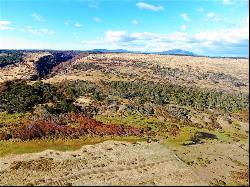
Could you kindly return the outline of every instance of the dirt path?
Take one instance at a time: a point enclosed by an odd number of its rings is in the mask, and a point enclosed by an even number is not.
[[[144,142],[138,143],[130,143],[111,141],[106,142],[94,145],[88,145],[77,151],[69,152],[60,152],[48,150],[40,153],[8,156],[0,159],[0,185],[85,185],[205,185],[193,171],[190,167],[176,157],[174,153],[158,143],[148,143]]]

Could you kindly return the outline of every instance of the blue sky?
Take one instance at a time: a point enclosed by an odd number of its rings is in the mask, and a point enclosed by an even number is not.
[[[249,56],[248,52],[249,46],[249,4],[248,0],[143,0],[54,0],[0,0],[0,48],[17,49],[76,49],[85,50],[97,48],[118,49],[123,49],[141,51],[163,51],[177,48],[191,51],[199,55],[220,56]]]

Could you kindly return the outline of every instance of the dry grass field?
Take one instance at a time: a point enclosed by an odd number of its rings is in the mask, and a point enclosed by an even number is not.
[[[136,143],[132,144],[123,142],[108,141],[97,145],[85,146],[78,151],[61,153],[49,150],[40,153],[9,157],[1,159],[0,165],[1,167],[1,176],[0,183],[6,185],[203,185],[207,183],[200,180],[196,173],[188,166],[180,160],[168,149],[157,143]],[[33,172],[27,172],[32,168]]]
[[[40,52],[38,53],[28,53],[24,54],[24,58],[22,63],[13,64],[5,67],[1,68],[0,73],[0,83],[3,82],[18,79],[30,79],[32,76],[37,74],[35,66],[35,62],[41,58],[41,57],[51,54],[47,52]]]
[[[203,57],[182,56],[166,55],[136,54],[92,54],[88,56],[78,59],[69,66],[64,67],[58,71],[56,75],[44,81],[49,82],[58,82],[66,80],[86,80],[95,81],[104,79],[109,81],[116,80],[125,80],[129,81],[138,80],[144,80],[158,82],[171,82],[175,84],[200,87],[201,88],[218,89],[226,91],[235,91],[248,92],[249,82],[248,78],[249,74],[249,66],[248,59],[215,58]]]
[[[36,153],[24,154],[19,156],[15,155],[1,158],[0,163],[0,169],[1,176],[0,183],[3,185],[196,185],[248,185],[248,152],[240,148],[234,144],[210,143],[203,145],[175,149],[174,151],[165,146],[155,142],[149,143],[145,142],[137,143],[130,143],[115,141],[107,141],[94,145],[87,145],[76,151],[60,152],[59,151],[47,150],[40,153]]]

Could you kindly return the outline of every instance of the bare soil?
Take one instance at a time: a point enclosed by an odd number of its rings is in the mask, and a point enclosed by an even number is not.
[[[114,141],[108,141],[94,145],[83,146],[80,150],[64,152],[49,150],[43,152],[37,153],[18,155],[10,155],[0,159],[0,185],[53,185],[57,186],[62,185],[176,185],[248,185],[249,181],[248,177],[249,173],[249,152],[238,144],[235,143],[231,144],[227,143],[211,142],[189,146],[182,146],[170,149],[165,145],[155,142],[141,142],[133,143]]]
[[[199,176],[192,170],[192,168],[179,159],[173,152],[162,145],[155,142],[149,143],[145,142],[135,143],[131,143],[111,141],[107,141],[99,144],[84,146],[81,150],[70,152],[61,152],[49,150],[39,153],[8,156],[0,159],[0,184],[3,185],[206,185],[207,183],[201,180]]]

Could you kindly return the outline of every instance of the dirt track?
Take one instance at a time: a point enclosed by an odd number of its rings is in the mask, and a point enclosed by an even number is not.
[[[71,152],[60,152],[48,150],[40,153],[26,154],[19,156],[15,155],[6,157],[0,160],[0,185],[206,185],[197,175],[192,169],[183,162],[172,152],[160,144],[155,142],[151,143],[141,142],[143,143],[130,143],[111,141],[107,141],[96,145],[88,145],[77,151]]]

